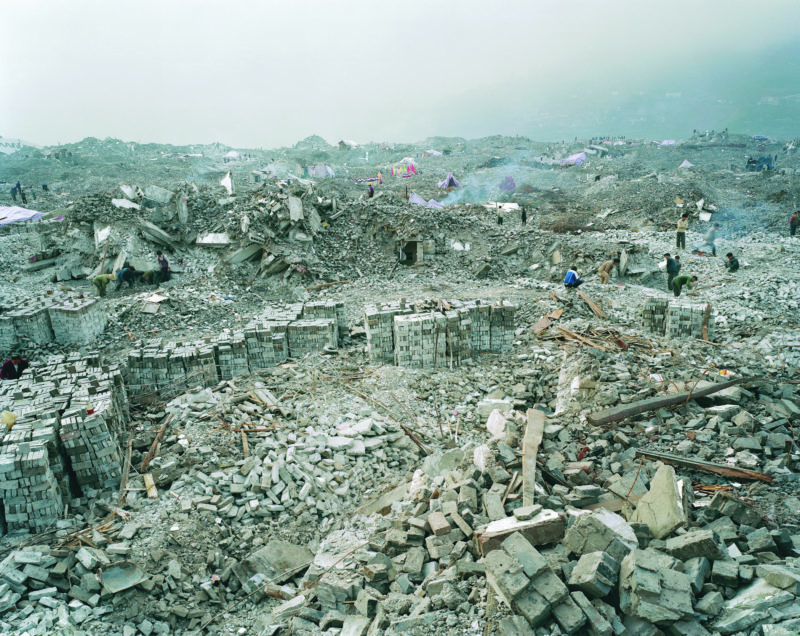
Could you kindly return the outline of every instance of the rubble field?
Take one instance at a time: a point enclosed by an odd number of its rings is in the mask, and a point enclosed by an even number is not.
[[[800,236],[790,236],[789,219],[800,202],[800,143],[723,132],[697,132],[675,144],[617,137],[542,143],[521,137],[431,138],[416,144],[330,144],[316,135],[283,149],[233,149],[217,144],[180,147],[97,139],[0,156],[2,210],[28,219],[0,224],[0,354],[31,361],[19,380],[0,380],[0,634],[213,634],[375,636],[383,634],[669,636],[739,635],[780,636],[800,633]],[[665,253],[680,255],[680,274],[698,277],[677,296],[668,289]],[[98,277],[127,269],[135,279],[100,286]],[[676,248],[676,226],[687,215],[686,249]],[[575,290],[562,283],[571,266],[585,283]],[[167,257],[170,276],[161,277],[156,252]],[[755,171],[753,157],[771,157],[771,167]],[[606,284],[597,268],[616,257]],[[729,251],[739,260],[737,272],[724,266]]]

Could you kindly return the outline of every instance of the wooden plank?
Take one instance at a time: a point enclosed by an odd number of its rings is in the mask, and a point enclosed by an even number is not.
[[[243,454],[244,458],[249,458],[249,449],[248,442],[245,430],[241,430],[242,445],[243,449]]]
[[[157,434],[148,453],[140,466],[139,472],[144,474],[150,462],[157,453],[160,447],[160,443],[173,416],[172,413],[166,417],[164,422]]]
[[[604,318],[606,317],[604,313],[601,308],[588,297],[584,292],[579,290],[578,295],[589,307],[594,314],[599,318]]]
[[[543,332],[551,326],[552,323],[547,317],[542,318],[531,326],[531,330],[534,334],[538,334]]]
[[[595,425],[604,424],[620,420],[637,414],[683,403],[695,398],[708,396],[736,385],[757,380],[757,378],[749,377],[734,380],[692,391],[683,392],[667,396],[660,396],[639,401],[625,405],[603,410],[587,415],[589,423]]]
[[[537,409],[527,409],[527,424],[523,444],[522,454],[523,472],[523,484],[522,488],[523,500],[523,506],[534,505],[536,468],[536,459],[539,446],[542,440],[545,420],[545,414]]]
[[[708,326],[710,315],[712,310],[712,306],[710,303],[706,305],[702,326],[702,334],[704,342],[709,340],[708,335]]]
[[[681,456],[651,451],[637,450],[636,456],[659,461],[669,464],[676,465],[683,468],[707,472],[730,477],[737,479],[771,482],[774,480],[772,476],[758,472],[715,463],[689,459]]]
[[[156,488],[152,474],[146,472],[143,476],[148,498],[158,498],[158,492]]]

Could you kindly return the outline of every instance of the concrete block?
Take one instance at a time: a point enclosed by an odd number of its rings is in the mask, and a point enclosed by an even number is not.
[[[568,585],[579,588],[583,592],[594,598],[601,598],[606,596],[617,583],[619,568],[619,564],[605,552],[593,552],[582,555],[573,570],[568,581]]]
[[[728,561],[718,560],[713,563],[711,578],[712,582],[728,587],[738,587],[739,582],[738,575],[739,566],[736,561]]]
[[[569,552],[579,555],[591,552],[608,552],[615,560],[620,561],[628,553],[638,547],[638,541],[632,527],[619,515],[604,509],[600,509],[588,514],[581,515],[568,530],[562,543]]]
[[[547,561],[525,537],[518,532],[511,535],[503,541],[502,546],[503,550],[517,561],[521,565],[526,576],[530,578],[534,578],[545,569],[549,567]]]
[[[494,550],[484,558],[487,582],[504,602],[511,608],[513,600],[526,589],[530,581],[523,571],[522,567],[517,561],[502,550]]]
[[[632,551],[621,563],[619,581],[620,607],[624,613],[658,625],[666,625],[680,619],[693,616],[692,598],[690,581],[684,574],[675,570],[677,562],[668,555],[649,549]]]
[[[516,532],[520,532],[531,545],[544,545],[560,541],[564,536],[564,520],[558,513],[552,510],[544,510],[531,519],[522,521],[512,517],[508,517],[492,522],[482,529],[476,530],[475,537],[482,553],[486,554],[491,551],[498,548],[507,537]]]
[[[587,623],[586,627],[592,636],[611,636],[615,633],[612,626],[596,609],[582,592],[576,591],[571,594],[572,599],[575,603],[582,611],[586,618]]]
[[[586,617],[580,607],[575,603],[571,597],[567,596],[565,599],[552,607],[552,612],[562,630],[567,634],[574,633],[583,626],[586,621]]]
[[[673,556],[681,560],[704,557],[712,561],[726,557],[727,551],[717,535],[711,530],[704,529],[694,531],[668,539],[666,543],[666,549]]]

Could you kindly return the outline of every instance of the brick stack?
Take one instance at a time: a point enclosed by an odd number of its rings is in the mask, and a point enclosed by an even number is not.
[[[243,332],[235,332],[232,334],[225,332],[216,340],[215,353],[220,379],[225,380],[231,379],[238,376],[247,375],[250,373],[247,351],[244,334]]]
[[[667,336],[677,338],[682,337],[703,338],[702,327],[705,316],[706,305],[672,304],[668,310],[665,328],[665,332]],[[708,333],[709,339],[713,338],[713,320],[709,316],[708,327]]]
[[[644,327],[652,332],[663,334],[665,331],[666,318],[669,305],[669,300],[652,297],[647,299],[644,306],[643,313],[643,319]]]
[[[288,343],[286,329],[280,330],[275,323],[251,323],[246,327],[244,332],[250,366],[254,369],[264,369],[280,363],[288,357]]]
[[[316,302],[310,302],[305,304],[303,310],[303,318],[327,318],[335,320],[337,325],[338,333],[340,340],[349,334],[347,323],[344,312],[344,302],[330,302],[318,301]]]
[[[490,351],[496,353],[503,353],[511,350],[514,336],[514,316],[516,307],[507,303],[502,303],[498,305],[491,306],[490,338]]]
[[[87,413],[85,409],[69,409],[61,418],[61,438],[65,453],[69,456],[71,468],[75,475],[79,486],[90,486],[96,488],[114,488],[118,486],[121,476],[120,458],[115,435],[109,428],[108,423],[101,413]]]
[[[309,353],[318,352],[329,346],[334,348],[338,347],[338,328],[335,320],[327,318],[303,319],[292,322],[288,325],[288,344],[290,355],[295,358]]]
[[[412,313],[409,309],[396,303],[379,306],[373,305],[368,305],[365,310],[365,329],[367,337],[367,348],[370,361],[374,363],[379,363],[395,364],[394,316]]]
[[[0,494],[2,498],[5,520],[9,531],[30,530],[40,532],[48,528],[59,518],[63,511],[63,504],[58,484],[50,468],[48,452],[44,441],[4,445],[0,458]]]
[[[0,356],[5,356],[5,354],[12,352],[16,348],[18,341],[14,324],[13,317],[7,313],[0,315]]]
[[[49,318],[55,340],[63,344],[86,344],[92,341],[104,331],[106,324],[106,314],[100,302],[94,298],[71,298],[54,304],[48,308]]]
[[[466,306],[469,312],[471,323],[471,349],[475,354],[479,354],[483,352],[489,352],[492,350],[491,333],[491,305],[480,304],[480,300],[473,303],[468,303]]]
[[[46,344],[52,342],[54,338],[48,308],[50,303],[44,300],[33,300],[7,314],[12,318],[17,338],[21,340],[28,340],[36,344]]]

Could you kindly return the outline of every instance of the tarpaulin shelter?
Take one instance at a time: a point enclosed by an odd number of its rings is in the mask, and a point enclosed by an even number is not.
[[[457,188],[462,186],[455,178],[451,171],[444,180],[438,182],[438,188]]]
[[[442,156],[443,152],[432,149],[430,149],[424,152],[425,156]]]
[[[40,220],[43,216],[43,213],[16,206],[0,206],[0,226],[16,222]]]
[[[683,168],[686,169],[694,167],[694,164],[693,164],[687,160],[685,160],[680,164],[679,168]]]
[[[586,153],[580,152],[569,156],[561,161],[561,167],[574,166],[579,166],[583,165],[587,161],[587,157]]]
[[[512,191],[517,188],[514,179],[510,176],[506,176],[499,185],[499,188],[504,191]]]
[[[419,195],[415,193],[412,193],[409,198],[409,202],[413,204],[420,205],[428,208],[443,209],[443,205],[433,199],[427,201]]]
[[[658,145],[663,146],[672,146],[676,145],[676,141],[674,140],[664,140]]]

